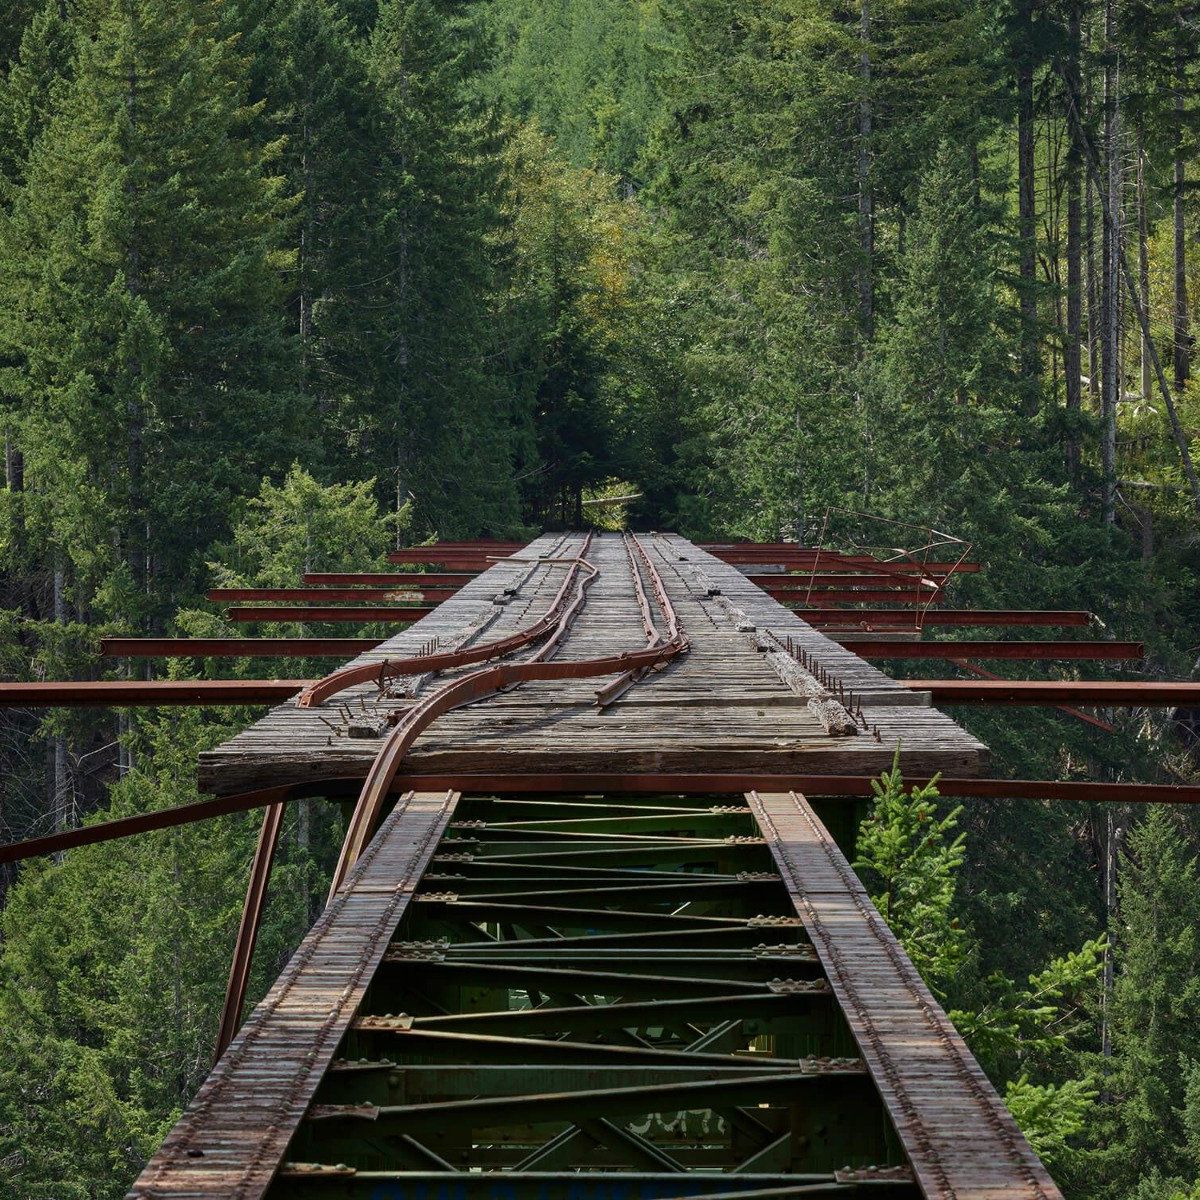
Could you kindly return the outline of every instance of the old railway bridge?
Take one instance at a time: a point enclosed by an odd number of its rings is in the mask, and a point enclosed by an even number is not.
[[[530,544],[444,543],[391,556],[440,572],[305,577],[305,588],[214,592],[232,619],[395,620],[405,628],[383,644],[352,639],[111,639],[112,655],[361,655],[320,680],[0,685],[3,704],[283,703],[199,762],[205,802],[3,848],[0,862],[240,809],[262,808],[263,823],[232,966],[216,1067],[132,1189],[137,1200],[269,1197],[273,1200],[613,1200],[807,1196],[945,1200],[1053,1200],[1059,1191],[848,866],[855,798],[900,750],[907,777],[944,773],[953,794],[1196,802],[1198,789],[980,778],[987,749],[935,707],[937,703],[1192,704],[1198,685],[997,680],[976,659],[1134,659],[1141,647],[1105,640],[935,642],[924,635],[942,625],[1085,627],[1087,612],[972,612],[943,606],[951,575],[979,564],[840,554],[783,544],[700,547],[672,534],[548,534]],[[339,797],[352,814],[327,907],[266,997],[242,1022],[246,980],[283,810],[297,796]],[[928,657],[950,659],[975,678],[896,681],[869,660]]]

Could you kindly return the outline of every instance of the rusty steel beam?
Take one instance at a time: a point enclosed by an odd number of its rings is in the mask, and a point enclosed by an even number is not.
[[[516,553],[520,548],[443,549],[435,546],[405,549],[388,552],[386,557],[388,562],[396,564],[440,564],[453,567],[460,571],[468,567],[472,569],[483,569],[494,564],[494,560],[502,560]]]
[[[896,681],[909,689],[930,692],[934,702],[962,704],[1051,705],[1078,703],[1102,706],[1185,706],[1200,705],[1200,682],[1013,680],[987,678],[970,680],[946,679],[905,679]]]
[[[245,1002],[251,966],[277,845],[283,821],[285,805],[281,800],[265,808],[255,855],[251,865],[243,910],[228,979],[222,1015],[217,1037],[214,1059],[219,1060],[233,1039],[241,1023],[241,1012]]]
[[[278,588],[216,588],[208,591],[207,598],[211,601],[221,603],[233,601],[263,601],[317,603],[332,601],[360,601],[364,602],[399,601],[412,601],[428,592],[448,593],[453,594],[459,590],[459,585],[422,585],[418,581],[390,588],[346,587]],[[441,595],[428,598],[433,604],[447,597]]]
[[[1054,705],[1058,710],[1082,722],[1100,729],[1109,734],[1116,734],[1116,727],[1108,721],[1098,716],[1067,705]],[[963,658],[955,658],[951,660],[958,668],[978,677],[993,680],[1001,680],[1002,676],[980,666],[976,662]]]
[[[101,655],[113,657],[314,657],[335,657],[344,658],[362,653],[380,644],[379,638],[134,638],[110,637],[101,639]]]
[[[847,648],[860,657],[871,659],[944,659],[977,658],[1045,660],[1137,660],[1144,657],[1144,643],[1129,641],[1001,641],[991,640],[969,641],[936,641],[898,642],[863,640],[850,641]]]
[[[84,846],[261,808],[304,796],[332,796],[347,785],[334,781],[323,783],[280,786],[224,796],[96,823],[78,828],[0,846],[0,864],[56,853]]]
[[[262,704],[278,702],[298,694],[308,681],[281,679],[239,679],[231,680],[81,681],[27,682],[0,682],[0,708],[67,707],[137,707]]]
[[[1087,626],[1093,619],[1091,612],[1076,610],[1027,610],[931,609],[919,614],[900,609],[851,610],[847,609],[798,607],[791,610],[801,619],[811,625],[828,628],[865,629],[874,625],[892,627],[916,628],[932,625],[970,627],[976,626]]]
[[[913,591],[904,590],[846,589],[831,589],[813,588],[811,592],[811,600],[814,606],[829,604],[847,604],[860,603],[914,605],[935,603],[941,598],[941,590]],[[805,602],[806,589],[779,589],[766,585],[759,585],[769,595],[797,611],[796,605]]]
[[[431,614],[436,606],[426,604],[421,606],[370,606],[354,607],[332,606],[306,606],[284,607],[266,605],[257,607],[230,607],[225,614],[227,620],[238,622],[273,621],[296,622],[415,622]]]
[[[447,585],[458,588],[475,578],[479,572],[475,571],[449,572],[306,572],[302,577],[304,583],[316,586],[340,586],[361,585],[407,587],[411,585],[420,589],[442,585]]]
[[[747,791],[799,791],[816,798],[870,798],[873,777],[842,775],[730,773],[454,774],[397,773],[391,792],[453,790],[474,796],[534,794],[578,795],[591,794],[737,795]],[[268,806],[308,796],[337,800],[356,793],[359,783],[352,779],[333,779],[218,797],[143,814],[100,822],[74,829],[0,846],[0,865]],[[1200,804],[1200,786],[1190,785],[938,777],[937,786],[946,797],[1100,803],[1137,803]],[[906,787],[922,786],[930,782],[927,776],[905,776]]]
[[[940,589],[944,585],[945,577],[923,578],[916,574],[893,575],[869,572],[857,574],[847,573],[821,572],[809,574],[760,574],[748,577],[765,590],[787,592],[817,591],[829,588],[842,589],[869,587],[891,590],[905,590],[926,593]]]
[[[843,559],[839,561],[798,563],[785,571],[746,571],[746,577],[755,582],[770,581],[803,581],[812,575],[848,573],[858,578],[873,575],[884,575],[897,578],[917,576],[942,581],[954,574],[978,573],[983,567],[979,562],[962,563],[944,562],[925,564],[901,562],[882,564],[877,560],[852,561]]]

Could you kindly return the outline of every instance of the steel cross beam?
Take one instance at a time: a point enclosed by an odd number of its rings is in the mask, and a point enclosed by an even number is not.
[[[847,642],[847,648],[865,659],[950,659],[1075,660],[1138,660],[1144,656],[1144,643],[1129,641],[1003,641],[989,640],[967,641],[923,641],[905,642],[875,641],[865,638]]]
[[[408,581],[389,587],[331,587],[287,588],[216,588],[209,591],[206,596],[210,601],[222,603],[233,601],[264,601],[318,603],[325,601],[352,601],[375,602],[393,600],[404,602],[415,600],[429,592],[452,594],[458,591],[461,585],[449,584],[426,584],[417,576],[411,576]],[[445,595],[438,595],[433,600],[445,599]]]
[[[913,995],[902,952],[871,924],[829,944],[829,912],[812,921],[789,873],[792,848],[739,796],[722,803],[682,796],[538,802],[452,795],[439,808],[431,795],[418,815],[405,800],[387,821],[263,1005],[257,1009],[130,1194],[135,1199],[348,1200],[452,1194],[469,1200],[604,1200],[617,1189],[629,1200],[674,1196],[732,1200],[791,1195],[907,1200],[945,1200],[999,1187],[1036,1200],[1059,1200],[1055,1189],[927,995]],[[902,973],[886,998],[891,1019],[909,1023],[904,1039],[872,1036],[859,997],[846,988],[840,952],[876,978]],[[859,893],[838,882],[836,858],[828,852],[809,870],[817,903],[839,886],[863,917]]]
[[[1103,706],[1200,706],[1200,682],[1029,680],[988,679],[968,680],[946,679],[906,679],[897,681],[913,690],[929,692],[936,703],[960,704],[1051,705],[1075,703]]]
[[[224,613],[228,620],[238,622],[275,621],[292,622],[384,622],[397,623],[418,621],[431,614],[436,606],[427,603],[422,606],[406,607],[398,604],[384,607],[367,606],[355,607],[327,606],[301,606],[287,607],[264,605],[260,607],[231,607]]]
[[[374,648],[381,642],[379,638],[142,638],[108,637],[101,639],[101,655],[116,657],[336,657],[342,660]]]
[[[1087,626],[1094,617],[1090,612],[1078,610],[990,610],[930,608],[919,614],[899,609],[848,609],[790,606],[797,617],[811,625],[826,628],[867,628],[874,626],[918,629],[924,626]]]

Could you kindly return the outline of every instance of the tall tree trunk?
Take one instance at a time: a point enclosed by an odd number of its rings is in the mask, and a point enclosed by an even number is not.
[[[1037,262],[1036,222],[1034,76],[1032,56],[1031,8],[1022,7],[1023,44],[1017,70],[1018,116],[1018,165],[1020,310],[1021,316],[1021,360],[1022,382],[1027,391],[1027,412],[1036,415],[1040,401],[1038,386],[1041,370],[1038,336],[1037,290],[1036,274]]]
[[[1173,360],[1174,382],[1177,391],[1183,391],[1190,374],[1191,342],[1186,270],[1186,251],[1184,209],[1184,189],[1186,173],[1183,144],[1184,92],[1186,59],[1182,47],[1177,45],[1175,63],[1174,96],[1173,230],[1174,270],[1173,301]]]
[[[1110,217],[1104,224],[1103,251],[1101,355],[1102,360],[1101,403],[1102,518],[1107,524],[1114,524],[1116,517],[1116,420],[1120,389],[1119,367],[1120,325],[1120,268],[1122,228],[1122,187],[1120,141],[1119,84],[1116,49],[1117,23],[1116,0],[1104,0],[1104,38],[1106,53],[1104,72],[1104,137],[1106,206]]]
[[[67,747],[65,734],[58,732],[53,735],[53,812],[55,830],[65,830],[71,823],[69,798],[72,790],[67,766]],[[63,568],[60,562],[55,565],[53,576],[53,610],[55,623],[61,625],[66,624],[65,584]]]
[[[874,329],[873,255],[874,233],[873,197],[871,186],[871,145],[873,122],[871,95],[872,71],[870,52],[871,21],[870,0],[860,0],[859,36],[860,40],[860,95],[858,117],[858,138],[856,171],[858,192],[858,215],[861,259],[859,275],[859,296],[864,339],[871,339]]]
[[[1067,207],[1066,212],[1066,299],[1064,351],[1065,398],[1069,429],[1066,448],[1067,468],[1072,485],[1077,487],[1079,482],[1081,453],[1078,429],[1082,410],[1082,202],[1082,149],[1074,121],[1068,124],[1068,144],[1066,166]],[[1081,11],[1078,5],[1073,5],[1070,13],[1068,37],[1067,85],[1073,97],[1080,94]]]
[[[1139,132],[1137,163],[1136,197],[1139,261],[1139,284],[1142,307],[1150,314],[1150,286],[1146,167],[1147,163],[1145,149]],[[1152,352],[1148,338],[1143,334],[1140,340],[1140,388],[1143,401],[1149,402],[1153,385]]]

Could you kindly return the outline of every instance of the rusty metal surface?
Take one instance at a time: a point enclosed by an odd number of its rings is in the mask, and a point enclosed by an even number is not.
[[[999,641],[995,640],[890,642],[856,639],[848,645],[856,654],[869,659],[949,659],[1072,660],[1138,660],[1144,656],[1144,643],[1131,641],[1058,640],[1054,641]]]
[[[922,626],[1087,626],[1093,619],[1092,613],[1079,610],[1031,610],[929,609],[918,615],[902,609],[849,609],[790,606],[797,616],[812,625],[833,628],[868,628],[872,626],[918,628]]]
[[[246,896],[227,983],[226,994],[216,1042],[215,1058],[219,1060],[237,1032],[246,995],[252,961],[284,814],[285,804],[281,800],[265,809],[254,858],[251,865]]]
[[[1171,706],[1200,704],[1200,682],[1180,681],[1007,680],[997,678],[970,680],[946,679],[910,679],[898,681],[906,687],[931,693],[933,700],[953,704],[1057,705],[1063,703],[1077,703],[1104,706]]]
[[[659,572],[636,536],[626,538],[632,564],[635,552],[648,574],[666,627],[665,637],[659,635],[646,608],[642,611],[648,638],[645,648],[580,660],[549,661],[566,635],[575,616],[586,601],[587,587],[598,577],[598,570],[587,561],[590,534],[577,563],[573,566],[550,611],[557,612],[555,627],[532,657],[526,661],[488,666],[445,684],[403,716],[380,749],[366,777],[333,878],[334,889],[358,855],[371,832],[405,755],[418,737],[439,715],[528,681],[588,678],[619,673],[630,679],[685,654],[689,646]]]
[[[110,637],[101,639],[101,655],[114,657],[343,657],[372,649],[380,643],[380,638],[142,638]]]
[[[115,706],[232,705],[274,703],[296,695],[307,684],[307,680],[239,680],[80,681],[36,682],[0,682],[0,707],[92,707]]]
[[[440,601],[427,602],[422,605],[360,606],[275,606],[271,605],[253,606],[232,606],[226,610],[225,616],[228,620],[241,623],[264,621],[308,622],[414,622],[428,616]]]
[[[457,793],[408,795],[398,802],[373,842],[303,942],[272,989],[248,1019],[191,1104],[129,1192],[129,1200],[183,1200],[199,1196],[251,1200],[264,1195],[350,1021],[457,803]]]
[[[991,1084],[879,914],[836,844],[802,795],[751,792],[747,797],[799,916],[807,930],[903,1145],[926,1200],[1060,1200],[1061,1194]]]

